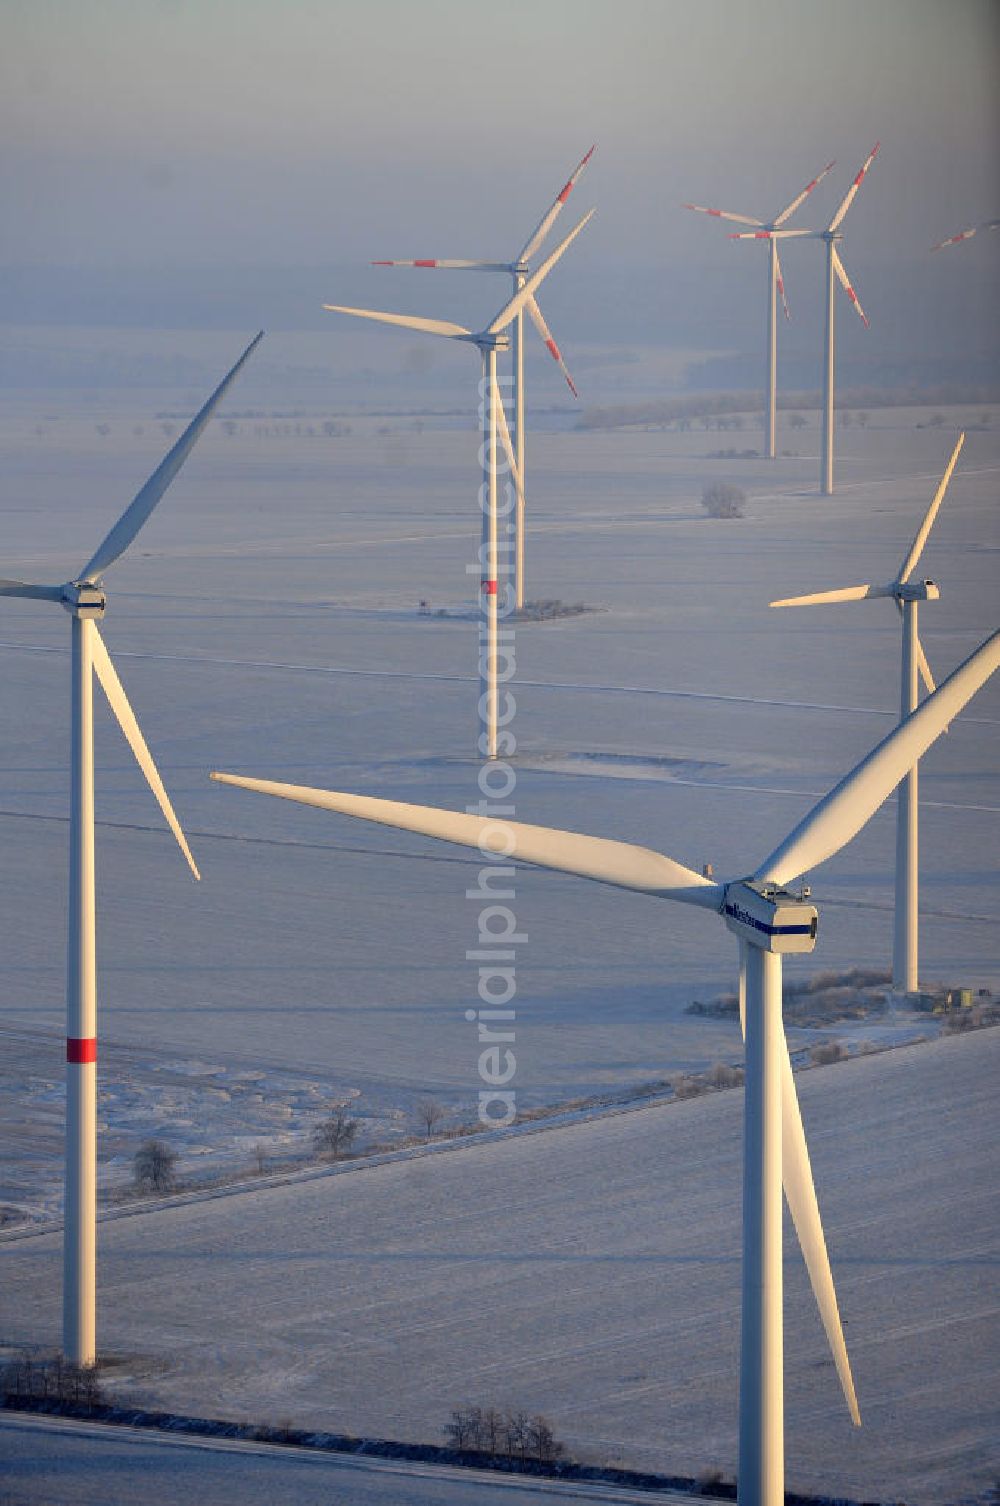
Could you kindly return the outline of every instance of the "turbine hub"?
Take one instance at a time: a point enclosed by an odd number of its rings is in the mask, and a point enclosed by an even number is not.
[[[745,880],[727,885],[722,913],[728,927],[743,940],[760,949],[775,953],[811,953],[815,945],[818,921],[818,910],[807,898],[807,889],[801,897],[775,885],[764,885]]]
[[[61,605],[73,616],[83,619],[98,619],[103,618],[106,606],[106,597],[103,588],[88,582],[70,582],[62,587]]]

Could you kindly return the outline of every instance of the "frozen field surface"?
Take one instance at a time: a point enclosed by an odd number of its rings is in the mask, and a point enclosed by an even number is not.
[[[175,1410],[433,1442],[456,1404],[514,1406],[548,1414],[558,1435],[577,1455],[693,1475],[707,1467],[735,1468],[739,1299],[741,1092],[736,1090],[377,1167],[115,1219],[99,1229],[99,1344],[117,1360],[112,1386],[137,1402]],[[786,1406],[788,1487],[913,1506],[948,1506],[985,1497],[998,1472],[995,1428],[1000,1392],[996,1147],[1000,1031],[986,1031],[843,1062],[800,1075],[798,1086],[865,1425],[851,1428],[791,1230],[786,1237]],[[2,1246],[3,1340],[10,1345],[55,1343],[59,1330],[60,1241],[42,1233]]]
[[[64,1421],[39,1420],[0,1415],[0,1463],[15,1506],[49,1506],[56,1500],[72,1499],[76,1506],[187,1506],[193,1501],[204,1506],[316,1506],[496,1506],[572,1506],[573,1502],[658,1506],[680,1506],[696,1498],[670,1493],[633,1492],[578,1484],[510,1480],[475,1471],[301,1454],[258,1445],[198,1441],[122,1428],[96,1428]]]
[[[278,1146],[309,1129],[309,1099],[347,1097],[378,1126],[411,1122],[414,1101],[430,1093],[454,1116],[475,1114],[478,1044],[464,1011],[476,1001],[476,906],[463,898],[479,869],[474,855],[209,784],[211,767],[460,808],[479,798],[474,757],[476,626],[416,616],[418,600],[454,608],[474,598],[468,565],[478,545],[476,431],[352,416],[351,434],[325,438],[318,423],[212,425],[130,555],[111,570],[105,635],[204,875],[193,883],[106,711],[97,712],[99,1034],[102,1042],[102,1177],[119,1175],[142,1137],[165,1134],[183,1155],[232,1163],[259,1141]],[[792,613],[768,610],[772,597],[893,575],[968,414],[948,410],[944,428],[916,428],[927,412],[889,409],[838,435],[837,496],[816,496],[816,427],[778,442],[801,452],[775,462],[708,459],[713,433],[533,432],[530,437],[528,593],[601,608],[588,616],[516,628],[517,817],[655,845],[690,866],[746,873],[891,725],[898,702],[899,622],[886,601]],[[517,874],[515,910],[527,939],[517,955],[517,1095],[522,1107],[610,1090],[741,1056],[733,1024],[684,1015],[684,1005],[733,986],[735,948],[712,917],[527,868]],[[0,903],[5,922],[0,1079],[0,1197],[28,1211],[51,1211],[58,1193],[67,851],[68,619],[45,603],[0,603],[0,679],[6,708],[0,747]],[[2,573],[58,581],[76,570],[167,446],[158,413],[176,422],[200,400],[198,393],[58,394],[13,402],[0,418]],[[922,764],[922,975],[927,982],[997,987],[1000,683],[988,686]],[[1000,423],[971,434],[920,567],[941,583],[942,598],[923,609],[920,633],[939,679],[996,626]],[[848,849],[810,878],[821,907],[819,946],[788,973],[888,962],[895,813],[891,802]],[[747,489],[747,517],[726,523],[702,515],[701,488],[720,478]],[[240,342],[216,336],[220,371]],[[283,399],[247,389],[247,406]]]

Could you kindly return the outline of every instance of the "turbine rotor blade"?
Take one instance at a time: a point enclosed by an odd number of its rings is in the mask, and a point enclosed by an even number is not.
[[[755,231],[741,232],[734,232],[729,234],[729,239],[778,240],[796,238],[818,238],[818,233],[806,228],[779,229],[775,230],[764,228]]]
[[[199,879],[200,875],[150,752],[102,638],[94,622],[93,627],[93,662],[94,670],[123,733],[195,878]]]
[[[780,262],[776,246],[775,253],[776,277],[778,290],[780,295],[784,313],[786,320],[790,320],[790,311],[786,295],[784,280]]]
[[[523,507],[526,505],[521,477],[514,452],[505,411],[497,381],[493,380],[492,395],[498,428],[507,461],[515,484],[517,495]]]
[[[5,579],[0,579],[0,596],[18,597],[32,599],[48,600],[58,602],[62,600],[62,587],[32,584],[17,580]]]
[[[112,528],[78,578],[80,582],[94,584],[105,569],[121,556],[132,542],[179,471],[225,393],[263,336],[262,330],[250,343],[175,444]]]
[[[452,338],[466,338],[472,333],[463,326],[447,321],[344,306],[322,304],[325,311],[338,312],[352,316]]]
[[[461,270],[501,272],[512,272],[515,268],[509,263],[461,259],[436,259],[386,260],[375,260],[369,263],[373,266],[406,267],[428,269]]]
[[[782,1178],[785,1195],[796,1230],[813,1291],[852,1419],[860,1427],[860,1417],[815,1190],[814,1182],[785,1033],[782,1025],[781,1096],[782,1135]],[[738,1000],[741,1035],[746,1039],[746,941],[740,940]]]
[[[921,642],[918,636],[916,648],[918,669],[929,695],[934,694],[936,688],[934,679]]]
[[[830,223],[827,231],[835,231],[842,222],[851,204],[879,149],[880,143],[876,143],[853,182]]]
[[[592,208],[578,223],[570,233],[525,282],[525,284],[495,317],[488,327],[488,333],[495,334],[505,329],[524,306],[544,279],[572,242],[593,216],[596,211]]]
[[[800,206],[808,196],[830,171],[835,165],[835,160],[828,164],[774,220],[772,225],[776,228],[780,227]]]
[[[838,278],[866,328],[870,327],[870,322],[861,305],[858,296],[849,279],[835,245],[831,249],[834,269]]]
[[[594,144],[577,166],[557,196],[520,252],[518,259],[518,263],[526,263],[539,248],[546,237],[554,222],[596,149]]]
[[[842,1327],[834,1282],[819,1208],[797,1092],[786,1039],[782,1028],[781,1075],[782,1146],[782,1171],[784,1191],[806,1265],[812,1288],[850,1415],[855,1426],[862,1425]]]
[[[215,772],[209,777],[220,782],[472,848],[662,898],[680,901],[718,912],[724,900],[724,887],[659,853],[637,845],[560,830],[397,802]]]
[[[729,221],[758,227],[762,227],[766,223],[756,218],[690,203],[686,203],[681,206],[686,209]]]
[[[992,231],[1000,228],[1000,219],[989,221],[963,231],[940,242],[932,247],[932,251],[937,251],[949,245],[955,244],[972,238],[980,230],[988,230]]]
[[[567,368],[560,351],[550,331],[533,294],[528,300],[526,306],[529,314],[549,353],[557,363],[574,397],[579,398],[579,394]]]
[[[885,738],[818,803],[752,875],[755,882],[784,885],[835,855],[856,835],[914,765],[1000,665],[1000,632],[996,632],[959,666],[932,694]]]
[[[896,581],[901,584],[907,582],[918,561],[946,491],[965,440],[965,433],[961,432],[943,476],[910,548],[902,564]]]
[[[772,608],[838,603],[872,598],[891,594],[891,588],[862,585],[805,595],[792,598],[776,600],[769,603]]]

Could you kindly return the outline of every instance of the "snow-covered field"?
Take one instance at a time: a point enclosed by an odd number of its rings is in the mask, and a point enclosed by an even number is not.
[[[410,1122],[415,1099],[430,1093],[455,1116],[475,1111],[478,1045],[464,1011],[476,1002],[476,907],[463,897],[478,872],[473,856],[209,784],[210,767],[460,807],[476,799],[474,626],[415,615],[418,600],[455,608],[474,596],[466,570],[477,545],[476,429],[352,415],[351,435],[326,438],[319,409],[285,434],[212,426],[133,551],[110,572],[106,638],[204,874],[194,885],[115,727],[101,714],[97,750],[99,953],[103,1176],[114,1177],[146,1134],[162,1134],[191,1166],[201,1153],[232,1163],[259,1141],[287,1145],[328,1101],[349,1096],[380,1130]],[[817,428],[778,438],[797,454],[775,462],[705,459],[715,433],[529,433],[529,593],[601,608],[576,619],[517,627],[517,816],[642,842],[720,874],[746,872],[891,725],[898,700],[899,625],[888,602],[777,614],[771,597],[893,576],[951,451],[953,426],[979,409],[928,429],[924,411],[876,411],[866,430],[838,430],[837,496],[817,497]],[[518,874],[515,908],[529,940],[519,949],[516,1089],[522,1106],[558,1101],[740,1057],[733,1026],[683,1014],[685,1004],[732,986],[735,950],[713,918],[527,868]],[[0,603],[0,675],[7,712],[0,741],[0,890],[5,936],[0,1015],[1,1196],[26,1209],[50,1211],[58,1191],[67,828],[68,620],[53,606]],[[78,568],[169,443],[155,414],[192,412],[204,393],[139,391],[83,398],[68,391],[11,401],[1,413],[3,574],[57,582]],[[989,685],[929,756],[922,770],[922,976],[954,984],[997,987],[1000,685]],[[939,679],[996,626],[1000,424],[972,433],[920,567],[943,591],[922,613],[921,636]],[[791,972],[888,962],[895,813],[890,803],[846,851],[811,878],[821,911],[819,946]],[[751,498],[743,521],[709,521],[698,504],[703,486],[719,478],[744,486]],[[481,1185],[488,1204],[505,1205],[507,1150],[482,1147]],[[394,1387],[391,1319],[372,1361],[371,1387]],[[230,408],[281,407],[282,395],[247,389]],[[599,1432],[611,1449],[633,1437],[624,1414]],[[158,1334],[167,1365],[187,1320],[177,1317]],[[220,373],[241,345],[217,336]],[[16,1252],[19,1271],[43,1248],[31,1240]],[[731,1354],[719,1352],[718,1379],[732,1382]],[[193,1268],[180,1240],[174,1276]],[[105,1343],[116,1303],[103,1300]],[[699,1195],[722,1204],[711,1178]],[[758,444],[751,431],[721,443]]]
[[[308,1073],[335,1096],[354,1089],[378,1122],[429,1091],[457,1114],[476,1100],[476,1044],[463,1012],[475,999],[475,908],[462,898],[477,870],[473,857],[209,785],[209,767],[462,806],[477,797],[474,762],[475,628],[415,617],[417,599],[453,606],[472,596],[464,568],[477,542],[474,428],[417,432],[411,420],[354,419],[350,436],[326,439],[316,419],[314,436],[212,427],[134,549],[112,572],[105,634],[205,874],[191,882],[115,728],[102,716],[98,737],[100,1031],[111,1070],[120,1046],[136,1065],[112,1096],[147,1101],[132,1130],[166,1134],[188,1156],[207,1139],[143,1088],[165,1058],[240,1072]],[[768,612],[771,596],[892,574],[951,451],[951,433],[913,426],[927,414],[887,409],[861,430],[839,431],[838,496],[816,497],[815,430],[781,438],[804,453],[775,463],[706,460],[714,433],[539,433],[531,436],[530,592],[601,606],[595,615],[517,629],[518,815],[643,841],[721,873],[746,870],[889,725],[898,694],[898,621],[885,602],[791,614]],[[684,1004],[731,984],[733,950],[711,919],[527,869],[518,878],[517,909],[529,934],[518,965],[518,1090],[522,1104],[571,1097],[740,1054],[733,1029],[682,1016]],[[0,874],[8,934],[1,1022],[19,1033],[4,1057],[17,1106],[42,1099],[59,1111],[66,862],[67,620],[55,608],[11,601],[1,609],[0,660],[6,699],[0,815],[7,859]],[[191,408],[196,394],[134,392],[95,400],[62,393],[13,404],[1,428],[5,474],[3,571],[61,580],[85,557],[167,444],[154,414]],[[924,977],[975,984],[1000,982],[995,944],[998,686],[989,687],[925,763],[923,830]],[[923,614],[923,639],[938,675],[955,665],[995,623],[1000,434],[973,433],[922,563],[944,592]],[[892,807],[813,881],[824,905],[818,951],[799,967],[885,964],[891,920]],[[274,1131],[273,1119],[220,1121],[216,1101],[203,1097],[199,1115],[223,1158]],[[745,520],[719,523],[700,515],[701,487],[718,476],[740,482],[752,496]],[[6,1187],[12,1202],[49,1206],[56,1184],[31,1192],[19,1170]],[[35,1032],[30,1076],[25,1084],[23,1032]]]
[[[410,1161],[113,1220],[99,1230],[102,1346],[121,1361],[111,1374],[124,1395],[170,1409],[433,1441],[456,1403],[511,1405],[545,1412],[574,1453],[695,1475],[708,1465],[734,1469],[738,1346],[741,1094],[737,1091],[598,1119]],[[983,1497],[997,1474],[995,1420],[1000,1390],[995,1159],[1000,1032],[909,1047],[805,1073],[798,1081],[863,1416],[860,1432],[850,1426],[791,1230],[786,1241],[786,1404],[788,1487],[919,1506],[944,1506]],[[4,1336],[14,1344],[53,1338],[58,1331],[59,1238],[49,1233],[4,1247]]]
[[[575,1502],[603,1503],[607,1506],[685,1506],[697,1498],[675,1493],[634,1492],[611,1487],[503,1477],[474,1471],[302,1453],[262,1445],[199,1440],[122,1428],[97,1427],[63,1420],[14,1417],[0,1414],[0,1458],[7,1486],[16,1493],[5,1498],[17,1506],[49,1506],[57,1498],[72,1499],[76,1506],[136,1506],[147,1501],[162,1506],[230,1506],[272,1506],[276,1502],[309,1506],[423,1506],[531,1506],[571,1506]]]

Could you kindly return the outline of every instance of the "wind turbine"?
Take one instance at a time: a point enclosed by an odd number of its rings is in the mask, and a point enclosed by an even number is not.
[[[782,1181],[789,1199],[815,1198],[781,1018],[782,954],[813,951],[819,916],[805,889],[793,894],[787,886],[841,850],[865,825],[904,776],[1000,664],[1000,632],[996,633],[834,787],[749,876],[716,883],[660,853],[634,844],[468,814],[221,773],[210,776],[221,782],[576,875],[617,887],[714,911],[738,939],[745,982],[746,1063],[739,1453],[739,1501],[742,1506],[782,1506],[784,1499],[782,1280]],[[828,1334],[832,1323],[843,1345],[818,1212],[814,1216],[821,1250],[802,1242]]]
[[[930,694],[935,690],[934,681],[918,635],[918,603],[939,599],[939,587],[931,580],[911,581],[913,574],[948,486],[966,437],[961,433],[941,481],[894,580],[883,586],[863,585],[773,601],[771,607],[809,606],[885,597],[894,600],[902,618],[901,722],[918,706],[918,671]],[[900,784],[897,813],[893,971],[893,986],[898,992],[912,993],[918,989],[918,768],[915,762]]]
[[[802,229],[767,229],[750,233],[735,233],[732,238],[777,238],[803,237],[823,240],[827,247],[824,361],[824,400],[820,486],[822,495],[833,495],[834,378],[835,362],[835,279],[839,280],[867,329],[869,323],[837,249],[842,239],[839,228],[879,149],[877,141],[826,229],[818,232]]]
[[[987,230],[994,231],[1000,228],[1000,219],[994,219],[963,231],[938,243],[930,249],[937,252],[947,246],[971,239],[980,230]]]
[[[523,483],[525,475],[524,451],[525,439],[523,350],[523,316],[526,309],[551,356],[557,363],[575,398],[578,393],[558,347],[533,295],[518,312],[512,326],[513,405],[514,413],[513,441],[518,473],[522,479],[522,489],[518,491],[515,536],[515,605],[519,612],[524,606],[524,534],[525,528]],[[542,245],[575,185],[596,149],[593,145],[577,166],[513,262],[458,259],[378,260],[371,265],[467,271],[504,272],[512,276],[514,296],[523,288],[530,273],[530,261]]]
[[[71,617],[71,772],[69,895],[67,961],[67,1068],[63,1315],[63,1345],[66,1358],[80,1366],[91,1366],[96,1360],[96,947],[94,845],[93,675],[97,676],[117,720],[194,875],[200,876],[157,770],[98,629],[106,604],[102,573],[127,550],[180,469],[225,392],[263,335],[257,335],[103,540],[81,572],[63,585],[43,585],[0,579],[0,595],[59,603]]]
[[[771,221],[763,221],[743,215],[690,203],[684,204],[684,208],[725,220],[757,227],[743,238],[768,239],[769,245],[767,312],[767,388],[765,422],[765,458],[774,459],[776,455],[776,362],[777,337],[776,295],[780,292],[785,318],[790,318],[776,241],[770,232],[780,229],[833,167],[835,163],[831,162]]]
[[[497,489],[496,449],[498,429],[512,474],[519,505],[523,506],[523,481],[512,444],[496,377],[496,351],[509,348],[509,338],[504,332],[533,297],[534,292],[595,212],[591,210],[534,272],[530,274],[485,330],[473,332],[453,322],[328,304],[322,306],[327,310],[386,323],[477,345],[481,355],[484,402],[482,511],[483,527],[480,555],[482,605],[486,621],[486,652],[480,655],[479,750],[484,757],[496,758],[498,719],[497,659],[498,582]]]

